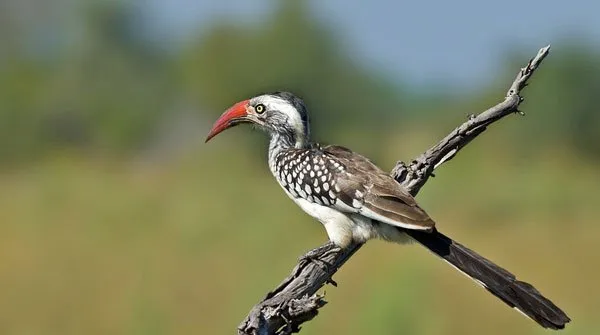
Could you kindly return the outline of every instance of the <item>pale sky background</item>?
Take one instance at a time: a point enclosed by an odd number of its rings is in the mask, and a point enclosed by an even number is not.
[[[514,0],[492,1],[470,0],[436,1],[409,1],[378,0],[362,1],[334,0],[310,0],[311,10],[320,21],[329,26],[342,38],[343,44],[352,57],[369,66],[416,86],[438,82],[470,88],[475,88],[483,83],[501,67],[505,55],[515,45],[532,56],[541,47],[554,42],[553,52],[560,52],[560,42],[567,37],[577,36],[595,47],[600,46],[600,1],[588,0],[559,1],[553,0]],[[155,29],[168,41],[178,41],[195,35],[211,24],[223,20],[245,23],[259,22],[269,18],[276,2],[272,0],[138,0]]]

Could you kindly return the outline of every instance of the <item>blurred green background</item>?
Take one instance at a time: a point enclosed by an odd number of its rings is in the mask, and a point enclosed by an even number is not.
[[[411,160],[467,118],[500,101],[518,69],[544,45],[553,42],[553,50],[524,92],[526,117],[511,116],[496,124],[435,175],[417,197],[444,232],[533,283],[574,319],[563,334],[599,334],[600,290],[600,256],[597,246],[600,188],[600,62],[598,4],[591,1],[522,4],[512,0],[483,6],[473,0],[442,4],[400,4],[388,0],[350,4],[343,1],[140,1],[2,0],[0,8],[0,334],[231,334],[253,304],[290,272],[299,255],[327,240],[322,226],[300,211],[281,191],[266,167],[266,138],[248,128],[231,130],[204,146],[203,140],[216,116],[233,103],[267,90],[290,90],[304,97],[311,112],[315,140],[345,145],[374,159],[382,168],[391,169],[397,160]],[[305,325],[302,334],[540,334],[544,331],[419,247],[369,243],[334,277],[340,287],[325,289],[328,304],[317,319]]]

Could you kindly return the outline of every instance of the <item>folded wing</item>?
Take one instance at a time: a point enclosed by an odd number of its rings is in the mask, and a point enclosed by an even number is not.
[[[435,223],[406,190],[390,176],[366,158],[345,148],[337,146],[329,146],[322,149],[329,154],[331,158],[336,160],[344,169],[336,174],[335,179],[338,190],[337,198],[340,202],[338,205],[341,210],[356,212],[375,220],[407,229],[430,231],[434,229]]]

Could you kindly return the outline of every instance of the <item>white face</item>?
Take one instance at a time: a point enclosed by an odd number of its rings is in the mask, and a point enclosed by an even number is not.
[[[282,128],[285,126],[293,131],[296,137],[296,145],[303,145],[308,138],[309,134],[308,125],[306,128],[301,116],[297,109],[288,101],[276,96],[266,94],[252,98],[249,103],[249,105],[255,108],[259,105],[264,105],[265,111],[258,118],[263,118],[265,122],[274,126]]]

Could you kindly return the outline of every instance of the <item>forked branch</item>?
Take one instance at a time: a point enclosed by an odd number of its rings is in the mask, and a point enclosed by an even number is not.
[[[289,334],[299,332],[301,324],[314,318],[318,313],[318,309],[325,305],[324,297],[316,292],[327,283],[336,284],[331,278],[337,271],[362,245],[355,244],[343,250],[328,242],[322,246],[310,251],[302,257],[289,276],[253,307],[249,314],[238,327],[238,334],[245,335]],[[523,99],[520,95],[521,90],[526,86],[529,79],[549,52],[551,46],[546,46],[520,70],[510,87],[503,101],[476,116],[470,116],[467,121],[459,126],[434,146],[407,164],[399,161],[390,174],[415,197],[436,168],[453,158],[461,149],[495,122],[508,115],[519,112],[518,108]]]

